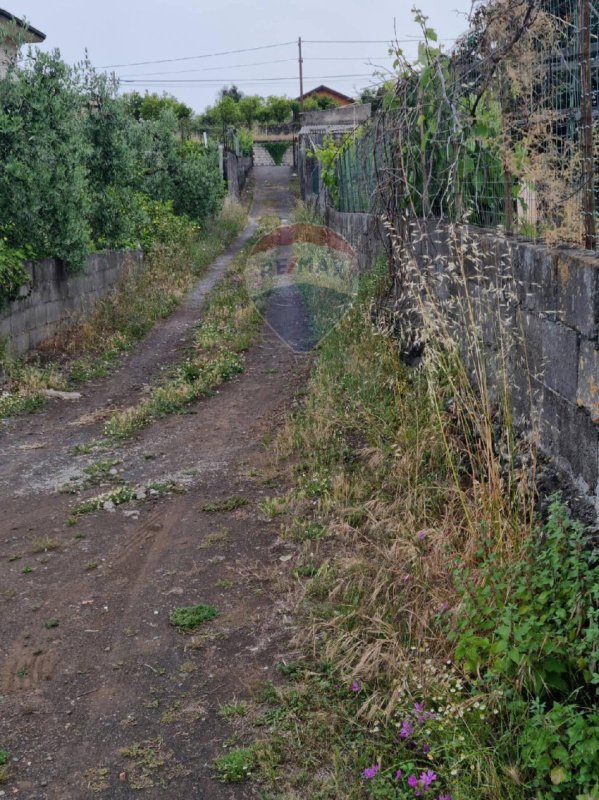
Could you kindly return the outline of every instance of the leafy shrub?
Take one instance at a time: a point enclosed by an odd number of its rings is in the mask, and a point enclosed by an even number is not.
[[[529,773],[540,798],[582,796],[597,790],[594,783],[599,772],[599,715],[595,709],[599,679],[599,559],[589,550],[581,525],[573,521],[562,504],[555,498],[541,536],[526,542],[520,558],[514,563],[501,563],[491,554],[483,554],[478,577],[467,574],[461,577],[462,607],[455,636],[457,643],[456,654],[471,670],[483,675],[490,688],[500,690],[505,696],[505,707],[513,729],[519,732],[517,739],[522,764]]]
[[[135,135],[136,124],[129,113],[126,104],[117,94],[117,87],[114,81],[106,75],[98,75],[87,60],[82,67],[81,88],[87,112],[84,116],[84,131],[88,145],[86,163],[90,197],[90,222],[94,243],[98,247],[127,247],[133,245],[135,220],[132,205],[132,196],[140,156],[137,145],[139,137]]]
[[[9,244],[16,247],[31,246],[33,257],[39,259],[52,256],[61,259],[72,268],[80,266],[91,247],[91,231],[89,221],[90,202],[86,171],[88,146],[84,132],[85,117],[74,71],[60,60],[57,50],[50,54],[38,53],[26,69],[13,69],[0,83],[0,217]]]
[[[238,132],[240,151],[243,156],[251,156],[253,152],[253,136],[252,131],[246,128],[241,128]]]
[[[599,793],[599,716],[598,710],[582,709],[577,703],[562,703],[545,704],[535,700],[525,718],[518,739],[522,764],[532,775],[531,785],[540,792],[537,797],[549,800],[553,797],[578,798],[585,800],[597,800]]]
[[[149,247],[156,238],[151,236],[147,202],[139,199],[141,194],[165,206],[159,210],[172,220],[177,213],[199,221],[206,219],[220,209],[225,190],[216,146],[181,141],[181,125],[176,103],[156,103],[151,114],[136,116],[135,104],[118,96],[118,85],[105,75],[97,75],[88,61],[74,69],[62,62],[57,51],[51,54],[32,53],[25,68],[12,68],[9,77],[0,81],[0,158],[3,168],[0,174],[0,235],[4,235],[8,246],[27,249],[33,259],[52,257],[62,260],[73,270],[81,266],[90,250],[101,248]],[[153,206],[149,217],[155,219],[159,206]]]
[[[224,184],[219,168],[218,148],[213,144],[205,145],[188,140],[176,146],[171,155],[171,169],[173,188],[173,207],[176,213],[186,215],[192,219],[200,221],[219,211],[225,192]]]
[[[5,238],[0,238],[0,306],[17,298],[22,287],[30,282],[30,276],[23,264],[26,254],[24,250],[11,247],[7,244]]]
[[[149,250],[154,244],[171,245],[178,245],[187,243],[197,228],[187,217],[175,214],[172,201],[161,201],[153,200],[141,193],[135,193],[132,197],[129,212],[134,221],[134,240],[145,250]]]
[[[458,625],[457,656],[465,660],[473,671],[484,665],[490,674],[514,680],[529,693],[565,697],[582,686],[599,685],[599,561],[587,551],[582,527],[570,519],[565,508],[555,499],[540,541],[528,540],[520,559],[514,564],[499,564],[491,553],[485,557],[478,586],[474,589],[463,583],[464,606]]]

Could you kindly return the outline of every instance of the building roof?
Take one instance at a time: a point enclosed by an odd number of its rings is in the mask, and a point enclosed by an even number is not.
[[[28,33],[30,38],[34,42],[43,42],[46,38],[46,34],[45,34],[32,26],[28,23],[5,10],[0,8],[0,25],[4,19],[5,20],[11,22]]]
[[[346,95],[325,85],[321,85],[307,92],[304,92],[303,97],[305,99],[313,95],[325,92],[338,98],[345,101],[353,102],[353,98]],[[302,98],[296,98],[299,100]]]

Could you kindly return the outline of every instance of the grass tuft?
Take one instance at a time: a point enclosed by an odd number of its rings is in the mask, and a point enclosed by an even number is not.
[[[199,605],[188,607],[181,607],[172,611],[169,617],[170,623],[182,631],[190,632],[195,630],[204,624],[216,618],[220,612],[213,606],[205,604],[197,604]]]
[[[247,505],[249,501],[243,497],[234,495],[221,500],[219,500],[206,502],[202,507],[202,511],[209,513],[228,512],[234,511]]]
[[[244,781],[251,777],[252,771],[256,765],[256,756],[253,748],[237,748],[217,758],[215,762],[215,766],[219,779],[224,782],[231,783],[236,783]]]

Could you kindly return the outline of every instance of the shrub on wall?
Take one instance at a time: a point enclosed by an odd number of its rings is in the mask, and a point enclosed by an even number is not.
[[[12,69],[6,79],[0,81],[0,218],[1,232],[7,236],[9,244],[19,247],[28,245],[36,259],[53,256],[61,259],[74,268],[80,265],[91,248],[91,230],[89,222],[90,201],[86,165],[88,146],[84,131],[84,116],[73,70],[60,60],[58,52],[48,54],[38,53],[27,69]]]
[[[135,246],[135,215],[131,213],[134,206],[133,197],[139,159],[133,121],[125,102],[117,96],[117,84],[106,75],[97,75],[87,60],[82,67],[82,98],[85,110],[84,117],[84,129],[88,145],[86,163],[90,200],[90,223],[95,247],[99,248]]]
[[[8,245],[5,238],[0,238],[0,308],[8,302],[15,299],[19,296],[21,288],[30,282],[30,278],[29,274],[25,269],[23,265],[26,255],[24,250],[11,247]]]
[[[224,184],[219,169],[218,148],[212,144],[206,147],[196,142],[188,141],[178,145],[174,150],[171,159],[171,165],[173,176],[173,206],[176,213],[188,215],[192,219],[200,221],[215,213],[219,208],[224,195]]]
[[[26,248],[32,259],[54,257],[63,260],[70,269],[78,269],[93,249],[136,247],[148,241],[143,195],[150,201],[169,205],[169,213],[181,214],[199,222],[218,210],[225,192],[216,148],[195,142],[181,142],[181,124],[171,104],[157,104],[156,113],[147,117],[136,115],[130,101],[119,96],[117,83],[105,75],[97,75],[87,60],[74,69],[66,65],[55,50],[53,54],[32,53],[24,69],[14,68],[0,83],[0,234],[5,237],[7,247]]]

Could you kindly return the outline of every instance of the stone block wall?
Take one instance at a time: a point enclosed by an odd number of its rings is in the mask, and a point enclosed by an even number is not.
[[[16,356],[23,354],[54,334],[68,319],[89,311],[97,300],[116,285],[125,264],[140,264],[143,257],[141,251],[106,251],[90,255],[82,270],[70,275],[62,264],[52,259],[29,263],[26,267],[31,277],[31,284],[22,291],[24,296],[0,308],[0,338],[7,341],[10,352]]]
[[[512,387],[511,400],[516,419],[522,428],[535,431],[540,449],[554,464],[560,474],[571,482],[580,496],[591,502],[599,516],[599,256],[585,251],[557,248],[501,237],[497,232],[468,228],[466,237],[481,259],[484,280],[502,287],[512,300],[514,321],[521,331],[509,360]],[[329,208],[326,214],[326,223],[343,236],[356,249],[361,266],[368,266],[384,248],[384,234],[375,218],[367,214],[345,214]],[[489,367],[493,371],[494,356],[499,356],[497,302],[475,284],[480,280],[473,269],[468,282],[478,324],[482,330]],[[420,246],[424,264],[433,261],[441,275],[454,256],[448,228],[432,221]],[[468,324],[467,319],[455,319],[457,337]]]

